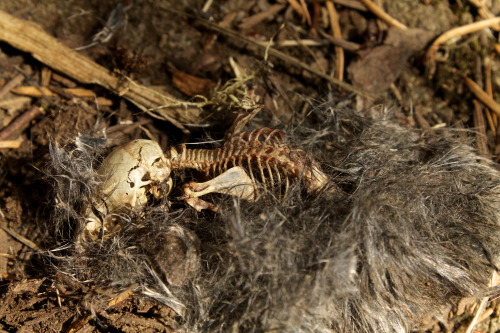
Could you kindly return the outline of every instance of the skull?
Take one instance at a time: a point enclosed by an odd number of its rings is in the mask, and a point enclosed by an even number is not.
[[[99,174],[103,176],[105,180],[99,188],[97,193],[93,199],[93,206],[86,209],[86,218],[87,222],[84,228],[84,239],[88,234],[92,240],[98,239],[100,233],[113,232],[119,228],[116,215],[128,209],[139,209],[147,204],[147,193],[153,194],[157,199],[169,194],[172,184],[170,162],[166,159],[162,150],[157,142],[141,139],[132,141],[117,148],[108,155],[98,170]],[[166,182],[168,187],[166,192],[161,190],[160,184]],[[97,211],[102,218],[96,216]],[[104,219],[104,224],[100,222]]]

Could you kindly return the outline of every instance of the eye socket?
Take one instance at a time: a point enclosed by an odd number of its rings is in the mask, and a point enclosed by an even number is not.
[[[151,177],[149,172],[146,172],[141,179],[141,181],[147,181],[151,180]]]
[[[163,162],[161,157],[159,157],[155,159],[151,164],[151,166],[157,167],[158,168],[162,167]]]

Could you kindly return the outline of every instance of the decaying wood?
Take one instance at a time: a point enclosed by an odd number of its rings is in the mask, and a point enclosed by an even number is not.
[[[99,65],[82,55],[77,53],[61,43],[55,38],[49,35],[35,23],[19,19],[0,10],[0,40],[8,43],[21,50],[32,54],[34,58],[55,70],[82,83],[89,84],[97,84],[125,98],[146,112],[169,121],[183,129],[182,123],[198,123],[202,117],[200,117],[201,111],[197,104],[184,102],[162,93],[158,92],[113,72]]]

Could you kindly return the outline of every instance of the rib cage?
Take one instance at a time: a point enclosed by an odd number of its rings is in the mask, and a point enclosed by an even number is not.
[[[313,192],[323,187],[328,180],[328,176],[322,172],[316,162],[312,161],[304,151],[286,142],[283,134],[280,130],[265,128],[244,132],[224,144],[221,148],[213,149],[189,149],[184,145],[171,151],[171,157],[172,169],[194,169],[205,173],[206,177],[214,177],[235,166],[239,166],[245,169],[255,185],[260,185],[266,193],[270,190],[281,196],[287,193],[291,182],[302,181],[307,192]]]

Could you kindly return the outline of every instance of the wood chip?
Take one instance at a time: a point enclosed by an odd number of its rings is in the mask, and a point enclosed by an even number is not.
[[[4,141],[0,141],[0,149],[17,149],[21,146],[22,142],[23,141],[13,140],[2,140]]]
[[[45,87],[23,86],[19,87],[18,87],[11,90],[12,93],[25,96],[36,97],[53,97],[57,95],[54,93],[49,89]]]

